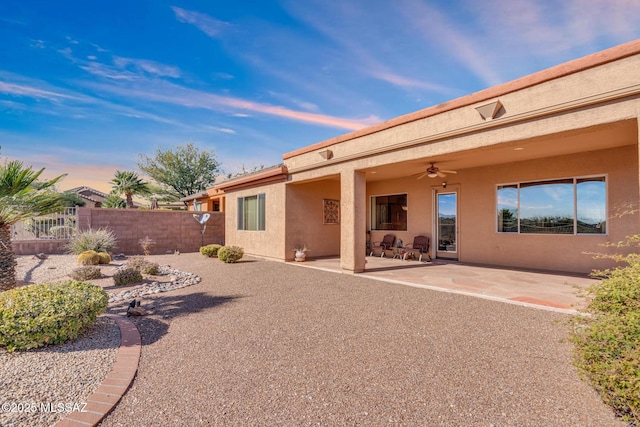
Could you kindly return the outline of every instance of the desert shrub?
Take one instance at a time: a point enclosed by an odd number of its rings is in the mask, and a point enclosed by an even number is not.
[[[0,346],[6,347],[8,351],[23,350],[40,347],[49,344],[59,344],[78,337],[80,333],[95,322],[97,316],[106,310],[108,302],[108,296],[100,287],[87,283],[75,281],[69,281],[55,284],[37,284],[23,287],[0,293]]]
[[[147,236],[145,236],[145,238],[139,240],[139,244],[143,250],[144,255],[148,255],[147,256],[151,254],[151,248],[156,245],[156,242],[152,239]]]
[[[100,263],[100,257],[98,253],[92,250],[88,250],[81,253],[79,255],[77,259],[77,263],[81,265],[96,265]]]
[[[79,254],[90,249],[96,252],[112,252],[116,246],[116,238],[111,230],[104,228],[84,230],[80,232],[70,240],[66,246],[67,252],[74,254]]]
[[[236,246],[223,246],[217,251],[218,258],[222,261],[226,263],[234,263],[241,259],[244,255],[243,248]]]
[[[86,265],[81,267],[74,269],[70,275],[73,280],[81,281],[97,279],[101,277],[102,275],[100,268],[93,266]]]
[[[159,266],[157,263],[149,261],[143,258],[144,257],[132,257],[128,260],[126,264],[127,268],[131,268],[136,270],[143,274],[154,275],[158,274]]]
[[[132,268],[123,268],[125,269],[120,269],[114,273],[113,278],[115,286],[125,286],[137,283],[142,281],[143,277],[141,273],[137,270]]]
[[[209,244],[211,245],[201,246],[199,250],[202,255],[209,257],[216,257],[218,256],[218,252],[222,245],[214,244]]]
[[[613,407],[617,414],[634,425],[640,425],[640,254],[603,256],[623,263],[619,268],[594,273],[604,280],[589,287],[590,302],[581,315],[572,318],[572,340],[575,346],[575,365],[601,396],[604,402]],[[633,236],[627,240],[626,246],[632,246],[639,236]]]
[[[99,260],[99,264],[108,264],[111,262],[111,258],[109,254],[106,252],[98,252]]]

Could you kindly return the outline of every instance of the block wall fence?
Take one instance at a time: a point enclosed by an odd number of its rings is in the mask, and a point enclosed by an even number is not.
[[[214,243],[223,244],[225,240],[224,217],[224,212],[208,212],[210,217],[206,225],[204,238],[201,233],[202,227],[193,217],[194,212],[187,211],[141,210],[94,208],[78,208],[77,215],[79,230],[106,228],[112,230],[117,239],[116,253],[124,253],[128,255],[141,254],[142,250],[138,242],[147,236],[155,241],[156,245],[151,248],[151,254],[163,254],[168,251],[195,252],[199,250],[203,240],[205,245]],[[29,241],[12,241],[14,252],[19,255],[27,255],[39,253],[59,254],[64,252],[64,245],[67,241],[53,240],[31,240]]]

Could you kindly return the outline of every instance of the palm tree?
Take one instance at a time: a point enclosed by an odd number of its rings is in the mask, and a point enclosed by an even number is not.
[[[0,166],[0,292],[16,287],[16,261],[11,242],[11,226],[19,221],[58,211],[64,206],[63,197],[55,191],[55,184],[67,174],[65,174],[48,181],[37,181],[44,170],[34,171],[31,166],[27,167],[20,161],[9,161]]]
[[[148,184],[142,181],[134,171],[121,171],[117,170],[114,179],[110,182],[113,186],[112,192],[119,195],[124,194],[126,197],[126,202],[127,208],[134,208],[133,199],[133,195],[146,195],[149,191]]]

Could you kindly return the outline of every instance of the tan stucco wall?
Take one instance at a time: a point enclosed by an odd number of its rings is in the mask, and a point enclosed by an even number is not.
[[[638,214],[618,216],[619,212],[631,203],[637,207],[640,191],[638,181],[638,145],[628,145],[617,148],[542,159],[461,170],[457,175],[447,177],[449,191],[453,188],[458,190],[459,227],[458,252],[459,260],[465,262],[584,273],[611,265],[609,260],[597,260],[585,252],[612,253],[610,249],[604,248],[604,243],[621,241],[629,234],[640,233],[640,218]],[[605,174],[607,179],[608,213],[607,235],[537,235],[496,233],[496,186],[501,184]],[[414,236],[424,234],[432,238],[432,250],[434,245],[433,218],[433,187],[441,189],[442,178],[417,180],[415,176],[387,181],[372,182],[367,185],[367,225],[370,229],[370,196],[408,193],[408,231],[372,231],[372,241],[380,241],[384,234],[391,233],[402,239],[405,244],[411,242]]]
[[[285,195],[286,189],[284,183],[276,183],[235,191],[228,191],[226,195],[225,228],[225,244],[239,246],[243,248],[246,254],[278,260],[284,259],[286,253],[285,238],[286,223],[285,218]],[[237,197],[255,196],[261,193],[265,193],[265,231],[237,230]]]
[[[397,239],[401,239],[405,245],[412,242],[414,237],[418,235],[425,235],[433,239],[432,226],[432,192],[431,187],[435,183],[429,180],[416,180],[416,177],[406,177],[406,178],[389,181],[378,181],[367,184],[367,229],[371,231],[371,238],[372,242],[376,242],[381,241],[384,235],[390,233],[395,235]],[[371,197],[398,194],[402,194],[407,192],[407,231],[381,231],[371,230]]]
[[[586,252],[612,252],[602,244],[624,240],[626,235],[640,232],[640,223],[638,214],[617,217],[616,214],[622,206],[631,203],[637,204],[639,191],[638,184],[638,146],[627,146],[619,148],[496,166],[489,168],[479,168],[466,170],[460,173],[459,211],[460,215],[459,259],[468,262],[494,264],[540,269],[588,273],[593,269],[611,265],[610,261],[596,260]],[[496,184],[595,175],[601,174],[607,177],[608,214],[607,235],[553,235],[505,234],[496,232]]]
[[[323,199],[340,200],[340,181],[334,177],[330,179],[302,184],[287,185],[286,209],[287,215],[286,219],[287,225],[286,251],[286,259],[293,259],[293,248],[305,245],[310,249],[307,257],[340,256],[340,224],[323,224]]]

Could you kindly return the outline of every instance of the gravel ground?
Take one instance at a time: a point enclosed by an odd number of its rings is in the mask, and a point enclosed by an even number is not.
[[[153,315],[133,319],[142,334],[143,347],[138,373],[133,385],[111,414],[103,420],[102,426],[295,425],[592,426],[624,426],[586,383],[582,382],[571,364],[571,346],[567,342],[566,315],[469,297],[414,288],[272,262],[248,259],[235,265],[204,258],[197,254],[159,256],[156,261],[202,276],[202,283],[168,293],[146,297],[142,306],[156,306]],[[111,311],[122,314],[124,306],[112,306]]]
[[[5,405],[0,409],[0,426],[50,426],[63,417],[70,410],[81,408],[87,397],[98,387],[109,372],[116,358],[120,340],[119,327],[112,321],[105,318],[99,318],[95,325],[74,342],[27,351],[9,353],[0,347],[0,403]],[[37,260],[30,256],[18,256],[17,278],[22,281],[45,282],[52,282],[63,279],[76,266],[74,256],[54,255],[45,260]]]
[[[100,317],[94,326],[74,342],[27,351],[9,353],[0,348],[0,402],[2,406],[0,413],[0,426],[50,426],[63,417],[69,411],[81,409],[87,398],[101,383],[109,372],[116,358],[120,339],[119,329],[112,320]],[[44,410],[40,405],[45,404]]]

